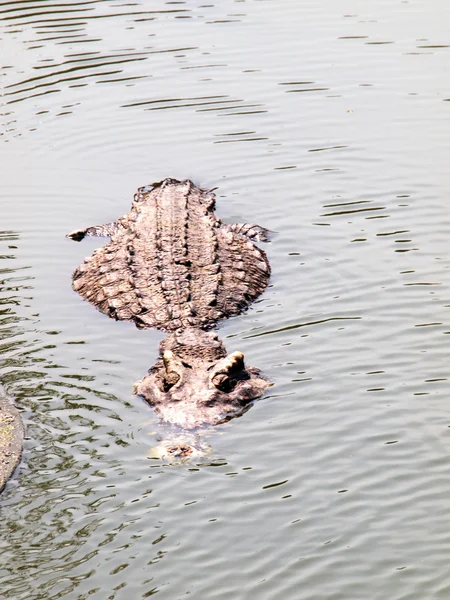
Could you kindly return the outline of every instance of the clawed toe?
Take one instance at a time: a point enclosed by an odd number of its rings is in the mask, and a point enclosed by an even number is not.
[[[78,242],[82,240],[85,236],[86,235],[86,231],[84,230],[76,230],[74,231],[69,233],[65,236],[73,240]]]

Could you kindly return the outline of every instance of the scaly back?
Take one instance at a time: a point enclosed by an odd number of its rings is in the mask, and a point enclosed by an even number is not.
[[[140,328],[154,327],[165,331],[174,331],[180,328],[195,327],[206,329],[213,327],[220,319],[241,313],[263,292],[269,280],[270,268],[266,255],[245,236],[234,232],[214,215],[214,194],[202,190],[189,181],[167,179],[160,183],[138,189],[131,210],[114,224],[110,242],[93,253],[73,274],[73,288],[102,312],[116,319],[132,321]]]

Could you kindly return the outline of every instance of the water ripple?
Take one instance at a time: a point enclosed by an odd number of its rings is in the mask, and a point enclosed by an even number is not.
[[[0,259],[0,376],[4,393],[17,403],[27,424],[24,458],[1,497],[0,587],[7,600],[167,598],[349,599],[447,598],[450,537],[446,531],[450,440],[448,350],[450,291],[448,183],[448,82],[443,76],[448,64],[448,8],[417,0],[413,3],[374,2],[355,11],[335,2],[182,2],[32,0],[2,3],[0,15],[2,105],[0,145],[2,152]],[[277,232],[265,247],[272,265],[271,285],[249,311],[220,325],[219,333],[230,352],[240,351],[271,380],[270,391],[241,418],[201,433],[210,453],[184,464],[168,465],[155,457],[154,448],[175,431],[161,427],[149,406],[131,394],[131,386],[156,360],[161,334],[107,319],[78,298],[70,287],[70,272],[104,240],[72,244],[63,236],[73,228],[113,220],[127,210],[136,187],[169,176],[188,177],[207,188],[217,187],[217,214],[226,222],[256,222]]]

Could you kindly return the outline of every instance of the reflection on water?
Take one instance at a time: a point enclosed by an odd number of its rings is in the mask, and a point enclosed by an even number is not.
[[[448,598],[450,537],[446,530],[449,471],[448,346],[450,300],[448,138],[448,5],[442,3],[375,1],[369,4],[326,0],[302,3],[255,0],[130,2],[39,0],[2,3],[0,7],[1,85],[0,379],[5,391],[21,408],[28,429],[24,460],[0,499],[1,591],[10,600],[162,598],[332,598],[371,599]],[[222,324],[219,332],[229,351],[242,350],[275,383],[270,392],[245,415],[201,438],[214,448],[212,454],[173,467],[151,457],[151,449],[168,436],[145,404],[131,395],[131,386],[156,359],[161,334],[110,321],[79,299],[70,288],[70,273],[94,248],[69,244],[63,234],[84,223],[104,223],[127,209],[135,188],[167,177],[189,178],[206,187],[217,187],[218,215],[230,222],[253,220],[277,232],[268,251],[273,270],[272,285],[248,313]]]

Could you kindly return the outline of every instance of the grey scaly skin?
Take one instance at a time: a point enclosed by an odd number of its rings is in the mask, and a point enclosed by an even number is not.
[[[76,269],[73,275],[73,288],[102,312],[118,320],[129,320],[140,328],[155,328],[172,333],[161,345],[159,360],[135,387],[135,391],[149,402],[162,419],[185,429],[195,429],[204,425],[214,425],[241,414],[252,400],[262,395],[268,384],[254,367],[246,367],[242,353],[228,355],[216,334],[207,333],[220,319],[240,314],[263,292],[269,281],[270,267],[266,254],[251,240],[266,241],[268,231],[260,226],[245,223],[225,224],[214,214],[215,198],[213,192],[200,189],[189,180],[166,179],[159,183],[139,188],[135,196],[130,211],[115,222],[72,232],[67,236],[79,242],[86,236],[109,236],[111,241],[97,250]]]
[[[138,328],[156,328],[167,331],[190,327],[209,329],[221,319],[240,314],[263,292],[269,280],[270,268],[266,254],[250,240],[266,240],[267,230],[258,226],[244,223],[229,225],[223,223],[214,214],[215,197],[213,193],[202,190],[189,181],[167,179],[160,183],[140,188],[136,194],[130,211],[115,222],[72,232],[67,236],[78,241],[85,236],[111,236],[111,241],[102,248],[98,249],[77,268],[73,275],[73,288],[101,311],[116,319],[133,321]]]
[[[20,460],[22,454],[24,434],[24,426],[19,411],[4,397],[0,395],[0,493],[5,485],[7,480],[11,476]]]
[[[194,430],[207,425],[217,425],[242,414],[246,411],[250,402],[262,395],[268,384],[257,368],[245,366],[243,353],[237,352],[227,355],[224,345],[215,333],[190,328],[173,333],[160,343],[160,351],[161,357],[144,378],[135,385],[135,393],[146,399],[153,407],[162,420],[187,430]]]

